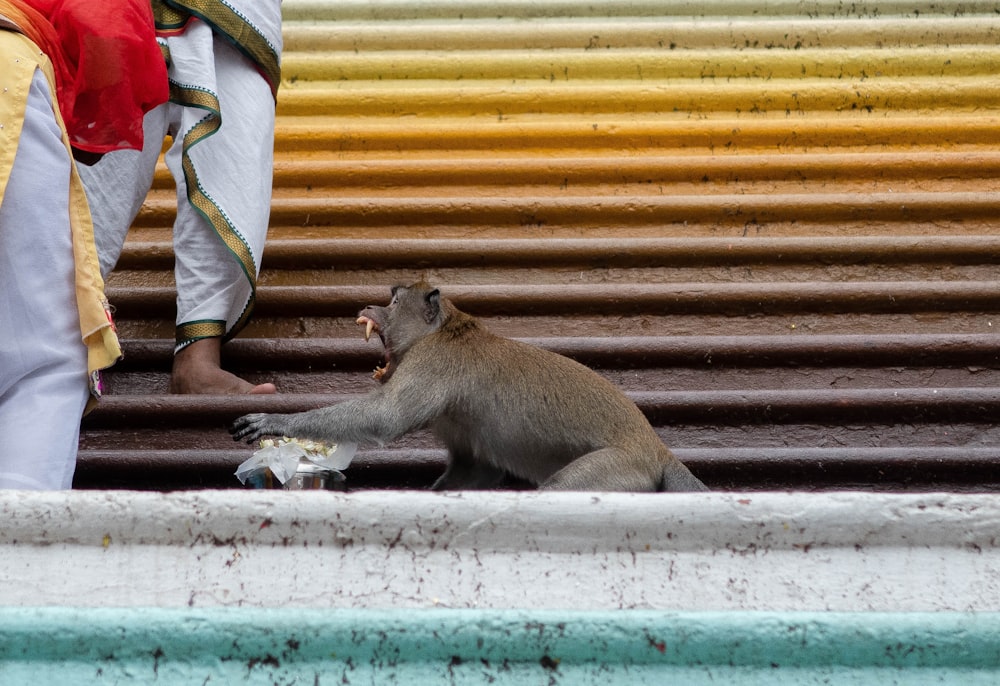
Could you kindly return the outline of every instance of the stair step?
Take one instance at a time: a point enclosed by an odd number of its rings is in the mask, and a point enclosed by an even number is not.
[[[814,264],[843,266],[854,264],[886,266],[893,265],[995,265],[1000,263],[1000,235],[968,236],[859,236],[847,242],[835,237],[790,237],[744,240],[725,238],[668,237],[477,239],[395,239],[390,242],[378,239],[320,238],[307,235],[267,240],[262,270],[301,270],[321,268],[442,268],[475,267],[480,269],[511,267],[666,268],[779,265],[785,268]],[[173,249],[167,234],[162,241],[129,239],[118,263],[118,270],[171,270],[173,263]]]
[[[830,311],[838,313],[919,313],[956,311],[991,312],[1000,310],[1000,290],[996,281],[940,281],[936,282],[720,283],[617,284],[614,288],[603,288],[598,284],[577,285],[559,284],[531,285],[509,284],[500,288],[490,285],[448,285],[446,294],[461,309],[478,316],[602,315],[607,316],[670,315],[690,314],[740,316],[765,315],[799,315]],[[387,302],[387,286],[299,286],[261,286],[258,291],[256,315],[291,317],[306,316],[351,317],[366,305]],[[123,289],[108,287],[108,293],[120,317],[136,319],[171,317],[177,292],[171,287],[134,286]]]
[[[826,365],[889,366],[899,365],[935,367],[1000,364],[1000,346],[995,334],[947,334],[815,335],[705,336],[524,337],[516,340],[561,354],[593,367],[699,366],[712,369],[721,366],[762,367],[814,367]],[[237,338],[226,345],[226,360],[240,369],[265,368],[272,370],[334,369],[365,370],[382,355],[378,343],[363,341],[359,327],[357,338],[254,339]],[[153,339],[125,341],[126,357],[109,374],[155,368],[169,369],[172,357],[172,342]]]
[[[655,424],[702,423],[719,424],[815,422],[825,420],[829,422],[866,420],[890,422],[925,421],[952,421],[987,422],[1000,411],[1000,388],[911,388],[907,389],[821,389],[702,391],[651,391],[626,393]],[[253,412],[299,412],[348,400],[351,395],[298,393],[257,396],[106,396],[85,420],[85,426],[94,429],[110,428],[125,423],[134,427],[221,426],[240,415]]]
[[[715,490],[833,490],[990,492],[1000,490],[1000,472],[995,468],[1000,460],[1000,449],[993,447],[962,447],[762,448],[679,448],[673,452]],[[250,457],[252,449],[206,449],[191,448],[162,450],[85,450],[80,453],[75,484],[77,488],[121,488],[133,490],[218,489],[243,488],[234,475],[237,466]],[[350,467],[345,470],[348,490],[385,489],[420,489],[429,487],[444,470],[446,457],[443,449],[408,449],[360,450]]]

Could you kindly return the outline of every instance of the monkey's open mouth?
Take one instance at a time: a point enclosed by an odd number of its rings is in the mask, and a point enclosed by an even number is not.
[[[365,326],[365,340],[369,341],[373,332],[377,333],[383,345],[385,352],[384,364],[374,369],[373,378],[379,381],[387,381],[389,376],[391,358],[389,350],[387,346],[380,326],[375,320],[365,315],[362,315],[357,318],[356,323]]]

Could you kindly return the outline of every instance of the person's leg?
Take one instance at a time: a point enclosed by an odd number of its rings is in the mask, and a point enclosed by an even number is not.
[[[143,119],[144,138],[142,151],[128,149],[115,151],[104,155],[101,160],[92,166],[78,165],[78,171],[85,187],[92,214],[95,238],[102,275],[106,279],[116,265],[129,230],[151,187],[156,164],[167,132],[166,114],[168,105],[164,104],[148,112]]]
[[[268,86],[249,60],[225,41],[209,35],[210,42],[204,41],[208,26],[189,29],[182,46],[171,43],[172,54],[184,48],[188,65],[201,62],[201,69],[212,86],[206,90],[217,95],[219,116],[214,121],[198,108],[173,106],[178,138],[165,157],[178,185],[178,212],[174,232],[178,335],[170,391],[177,393],[273,393],[277,389],[270,383],[254,385],[220,368],[221,342],[242,328],[249,317],[269,220],[273,158],[274,102]]]
[[[22,132],[10,177],[0,207],[0,332],[0,420],[0,488],[53,489],[71,488],[78,447],[80,420],[88,398],[87,353],[81,338],[74,283],[74,262],[69,221],[69,184],[72,164],[54,116],[48,87],[44,76],[37,70],[28,95]]]

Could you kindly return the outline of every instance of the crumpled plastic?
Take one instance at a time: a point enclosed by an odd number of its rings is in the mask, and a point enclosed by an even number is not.
[[[337,473],[349,466],[357,449],[357,443],[340,443],[331,447],[321,443],[284,437],[280,439],[266,439],[261,442],[261,447],[247,460],[240,464],[235,474],[244,486],[250,477],[266,469],[270,470],[276,480],[284,484],[295,474],[302,459]]]

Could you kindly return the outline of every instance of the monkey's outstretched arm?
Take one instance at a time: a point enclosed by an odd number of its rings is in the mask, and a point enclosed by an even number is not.
[[[267,435],[286,436],[332,442],[342,441],[366,444],[384,444],[425,425],[436,416],[437,410],[426,403],[406,403],[398,393],[372,393],[365,397],[322,408],[294,414],[273,414],[259,413],[242,416],[233,423],[229,429],[234,439],[252,443]]]

